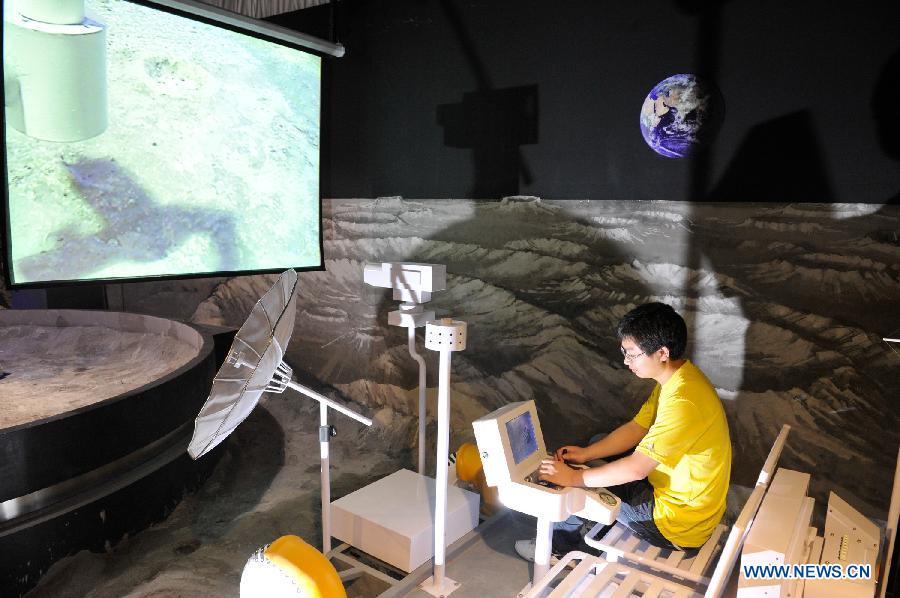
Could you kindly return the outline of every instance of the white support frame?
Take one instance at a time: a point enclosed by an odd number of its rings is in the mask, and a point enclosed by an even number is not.
[[[726,528],[720,525],[695,558],[685,559],[682,551],[664,551],[652,546],[639,550],[640,540],[631,534],[621,524],[617,524],[600,540],[595,539],[602,526],[596,525],[584,539],[587,544],[606,553],[608,558],[592,557],[579,552],[568,553],[544,576],[520,592],[525,598],[583,596],[611,595],[618,597],[631,596],[633,590],[643,591],[642,597],[657,596],[665,590],[675,596],[689,596],[702,592],[706,598],[719,598],[723,591],[773,475],[790,430],[790,425],[784,425],[772,446],[758,478],[755,486],[728,535],[711,577],[704,576]],[[549,584],[575,559],[582,561],[553,591],[547,594]]]
[[[898,454],[893,483],[893,487],[887,520],[886,523],[884,548],[885,554],[882,560],[881,570],[881,574],[878,581],[880,588],[878,592],[880,598],[885,598],[888,580],[891,572],[892,558],[893,553],[898,531],[898,520],[900,520],[900,448],[898,448]]]

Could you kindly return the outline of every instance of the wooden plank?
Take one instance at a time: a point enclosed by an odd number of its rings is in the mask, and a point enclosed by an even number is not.
[[[673,598],[691,598],[695,592],[690,588],[683,586],[678,585],[676,590],[673,594]]]
[[[696,557],[684,558],[678,565],[678,568],[687,572],[689,571],[694,562]]]
[[[664,563],[673,567],[677,567],[682,560],[684,556],[684,552],[680,551],[672,551],[668,558],[664,562]]]
[[[619,537],[624,533],[628,532],[629,528],[623,524],[615,522],[609,530],[604,534],[604,538],[608,537],[613,540]]]
[[[591,558],[586,558],[581,561],[562,581],[549,596],[554,598],[567,596],[587,577],[598,563],[598,560]]]
[[[641,541],[636,535],[631,535],[620,544],[615,547],[620,550],[627,555],[628,554],[634,554],[635,549]]]
[[[642,598],[657,598],[660,594],[666,588],[664,584],[661,580],[657,580],[643,593]]]
[[[645,558],[656,560],[661,550],[659,546],[650,545],[648,549],[644,553]]]
[[[631,531],[623,525],[617,523],[600,539],[603,543],[611,546],[615,544],[625,533]]]
[[[612,594],[612,598],[629,598],[635,586],[640,582],[642,575],[641,573],[635,570],[630,570],[626,575],[624,579],[622,579],[616,591]]]
[[[711,537],[702,547],[689,570],[690,572],[698,575],[702,574],[707,567],[711,559],[713,552],[716,548],[720,539],[726,528],[722,525],[718,525]]]
[[[585,541],[588,545],[607,553],[607,559],[614,562],[619,558],[620,549],[615,546],[622,536],[631,531],[625,526],[617,523],[604,535],[603,539],[594,539],[590,538],[590,533],[585,537]]]
[[[600,593],[600,591],[608,587],[609,584],[613,579],[620,568],[613,564],[608,564],[605,568],[598,572],[594,579],[587,587],[582,594],[585,596],[595,596]]]

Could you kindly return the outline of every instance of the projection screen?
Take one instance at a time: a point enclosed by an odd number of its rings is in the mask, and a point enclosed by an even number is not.
[[[319,174],[320,159],[321,57],[299,45],[154,3],[117,0],[52,1],[16,0],[4,2],[4,67],[6,187],[3,205],[7,270],[13,286],[52,282],[139,279],[322,268]]]

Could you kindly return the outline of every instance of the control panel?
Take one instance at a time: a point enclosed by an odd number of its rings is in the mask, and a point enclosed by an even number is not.
[[[517,511],[553,521],[561,521],[573,514],[598,523],[609,524],[615,521],[620,505],[618,497],[603,488],[560,487],[539,479],[540,462],[549,457],[544,441],[534,402],[527,401],[509,404],[473,422],[473,426],[488,485],[497,487],[500,500],[508,507]]]

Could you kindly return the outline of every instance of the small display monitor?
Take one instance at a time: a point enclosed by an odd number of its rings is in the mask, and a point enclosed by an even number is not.
[[[539,449],[530,411],[527,411],[511,420],[506,423],[506,430],[515,464],[518,465]]]
[[[486,481],[491,486],[497,486],[514,481],[518,483],[535,471],[547,454],[540,422],[534,400],[510,403],[474,421],[473,426],[477,443],[482,459]]]

